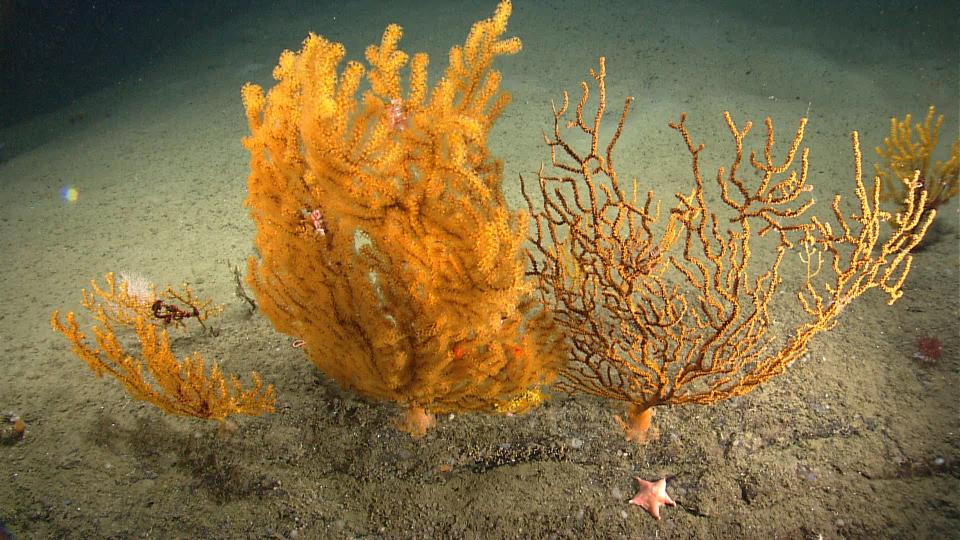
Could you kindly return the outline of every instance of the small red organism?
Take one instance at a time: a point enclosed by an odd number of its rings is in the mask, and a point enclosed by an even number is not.
[[[392,98],[387,108],[387,114],[390,124],[391,131],[402,131],[406,128],[407,118],[407,114],[404,108],[402,98]]]
[[[326,233],[324,225],[323,215],[319,209],[313,209],[309,215],[314,232],[323,237]]]
[[[921,336],[916,341],[916,350],[913,355],[914,358],[925,364],[934,364],[939,360],[942,354],[942,343],[938,338],[931,336]]]

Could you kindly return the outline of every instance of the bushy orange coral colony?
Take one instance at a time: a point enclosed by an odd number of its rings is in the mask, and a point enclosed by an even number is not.
[[[502,2],[493,18],[474,24],[464,44],[450,49],[450,64],[436,84],[428,90],[426,54],[409,55],[397,49],[402,30],[394,24],[385,30],[381,43],[366,50],[368,66],[352,61],[339,71],[344,47],[310,34],[299,53],[284,52],[274,73],[277,83],[265,96],[260,86],[246,85],[242,91],[251,133],[243,142],[251,154],[247,204],[257,228],[255,242],[259,256],[249,260],[249,281],[266,316],[282,331],[302,340],[305,353],[323,371],[345,387],[369,397],[397,402],[408,409],[403,427],[421,435],[437,411],[496,411],[553,379],[565,356],[563,342],[546,311],[539,307],[524,276],[524,241],[528,227],[526,213],[509,210],[502,191],[502,164],[489,155],[487,136],[510,96],[499,88],[501,75],[490,67],[496,57],[519,52],[522,43],[517,38],[503,39],[511,4]],[[410,63],[409,85],[401,86],[401,68]],[[370,87],[359,91],[364,76]]]
[[[486,138],[509,99],[491,62],[522,48],[518,38],[503,38],[512,4],[503,0],[492,18],[474,24],[464,44],[452,48],[444,75],[428,89],[427,56],[399,51],[400,27],[388,25],[380,44],[366,48],[366,63],[344,60],[344,47],[311,33],[298,52],[284,51],[274,72],[277,83],[268,92],[248,83],[242,93],[251,133],[243,142],[251,154],[247,204],[256,225],[256,255],[248,261],[248,278],[263,312],[279,330],[297,338],[315,365],[344,387],[368,397],[396,402],[405,410],[397,425],[418,437],[434,424],[433,413],[452,411],[520,412],[540,404],[547,386],[627,402],[628,414],[621,422],[634,441],[649,439],[652,410],[660,405],[712,402],[743,394],[780,373],[805,352],[812,336],[834,327],[845,306],[871,288],[880,288],[895,302],[912,263],[909,252],[921,240],[936,211],[923,213],[927,193],[909,179],[904,180],[903,207],[895,215],[880,210],[881,184],[863,185],[857,133],[853,138],[858,213],[849,217],[834,198],[831,219],[809,217],[808,150],[800,148],[807,119],[802,119],[784,157],[775,162],[773,128],[769,118],[763,156],[744,156],[744,140],[751,128],[723,114],[735,144],[735,160],[716,174],[722,208],[708,206],[699,160],[705,146],[693,142],[683,115],[673,125],[691,156],[693,176],[690,193],[676,193],[676,204],[663,211],[651,192],[638,198],[639,185],[624,186],[614,166],[614,150],[633,102],[628,97],[613,136],[603,144],[598,133],[606,105],[605,60],[591,74],[599,98],[596,111],[585,111],[591,86],[586,81],[571,120],[568,95],[554,112],[550,167],[541,167],[535,192],[522,188],[529,212],[509,209],[502,190],[502,162],[491,157]],[[794,295],[803,320],[787,337],[771,336],[771,303],[781,283],[780,264],[787,256],[798,256],[807,270]],[[264,412],[273,402],[256,377],[254,390],[210,394],[218,412],[193,415],[220,419],[224,414]],[[100,374],[103,367],[69,315],[66,327],[54,316],[53,325],[72,340],[76,352]],[[169,411],[189,414],[129,383],[131,368],[111,372],[136,396]],[[97,340],[112,351],[116,337],[102,308]],[[763,264],[751,249],[767,234],[772,238],[772,255]],[[145,355],[157,345],[142,323],[136,325]],[[577,149],[564,130],[580,131],[590,139],[589,148]],[[170,372],[183,372],[169,353],[163,337],[160,354]],[[755,170],[761,180],[753,186],[740,175],[742,167]],[[885,241],[879,235],[883,221],[893,226]]]

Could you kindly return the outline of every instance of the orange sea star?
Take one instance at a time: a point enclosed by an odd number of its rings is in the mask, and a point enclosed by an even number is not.
[[[666,492],[666,480],[665,478],[655,482],[646,481],[636,476],[639,487],[637,494],[628,503],[635,504],[640,506],[647,510],[653,517],[659,520],[660,516],[659,509],[661,505],[675,506],[676,504]]]

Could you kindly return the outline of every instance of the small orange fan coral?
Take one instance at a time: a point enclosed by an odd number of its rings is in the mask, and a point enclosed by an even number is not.
[[[908,113],[901,122],[895,117],[891,119],[890,135],[884,139],[884,146],[878,146],[875,150],[884,162],[875,166],[876,173],[883,181],[884,200],[897,202],[903,206],[903,201],[909,197],[908,188],[902,180],[911,179],[928,192],[923,211],[936,209],[954,197],[960,190],[958,179],[960,171],[960,136],[953,142],[946,160],[934,162],[931,170],[931,162],[939,142],[940,129],[944,121],[944,115],[936,116],[936,107],[931,105],[923,122],[911,125],[912,116]]]
[[[107,287],[102,288],[95,281],[91,282],[93,293],[83,290],[83,304],[96,321],[92,328],[95,344],[90,343],[80,329],[73,312],[67,313],[64,322],[60,321],[59,311],[54,311],[50,320],[52,328],[67,338],[74,352],[98,377],[107,374],[115,378],[133,398],[151,403],[166,413],[224,422],[227,416],[234,414],[257,415],[273,411],[275,399],[272,385],[265,385],[256,373],[251,374],[252,387],[244,388],[237,377],[223,373],[215,362],[208,367],[198,352],[179,360],[172,353],[166,329],[159,329],[146,306],[148,300],[132,298],[128,293],[126,281],[118,288],[111,273],[106,275]],[[140,347],[139,357],[128,353],[121,343],[116,326],[134,328]]]

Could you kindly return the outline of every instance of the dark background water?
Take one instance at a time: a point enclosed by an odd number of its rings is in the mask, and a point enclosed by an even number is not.
[[[141,0],[72,1],[68,0],[0,0],[0,126],[9,126],[29,117],[61,108],[86,93],[111,85],[153,61],[159,51],[236,15],[253,17],[270,10],[297,8],[320,12],[331,7],[325,2],[313,2],[246,0],[175,0],[163,1]],[[763,2],[738,0],[704,3],[704,9],[721,9],[753,17],[760,23],[784,24],[785,11],[807,13],[812,17],[832,19],[820,22],[793,20],[799,26],[826,31],[845,19],[851,28],[850,40],[855,42],[858,32],[887,35],[891,43],[910,46],[911,41],[940,42],[944,48],[956,50],[959,42],[960,1],[867,1],[787,0]],[[546,6],[550,2],[530,2]]]
[[[169,1],[137,0],[78,1],[60,0],[0,0],[0,125],[8,126],[28,117],[57,109],[87,93],[114,83],[135,68],[149,63],[161,48],[183,40],[239,10],[249,9],[250,3],[243,0],[173,0]]]

